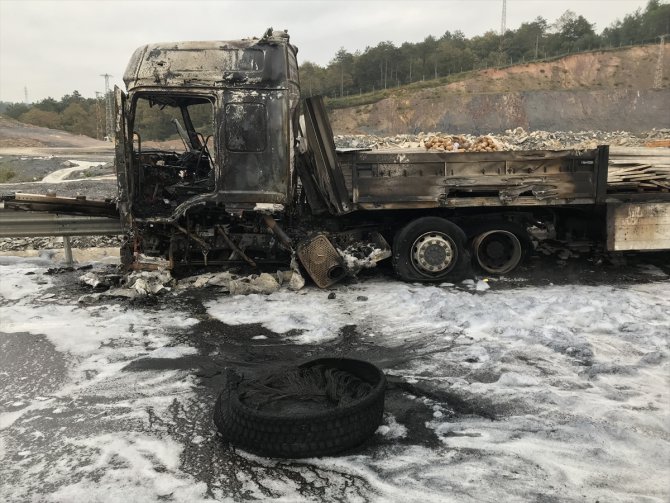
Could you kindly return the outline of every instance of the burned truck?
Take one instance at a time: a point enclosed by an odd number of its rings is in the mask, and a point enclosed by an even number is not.
[[[378,151],[362,149],[337,150],[322,98],[301,99],[296,47],[291,44],[287,33],[269,29],[262,37],[236,41],[190,42],[145,45],[135,51],[124,75],[127,94],[116,88],[116,165],[119,190],[118,209],[127,237],[121,260],[130,268],[247,265],[257,269],[298,260],[317,285],[325,287],[389,257],[398,276],[406,281],[441,281],[459,279],[474,265],[489,274],[505,274],[515,269],[538,241],[547,238],[608,242],[608,249],[668,248],[668,194],[608,193],[608,146],[590,150],[459,153],[412,150]],[[628,217],[649,218],[646,238],[638,239],[629,232],[636,225]],[[171,131],[179,139],[169,142],[150,141],[152,130]]]

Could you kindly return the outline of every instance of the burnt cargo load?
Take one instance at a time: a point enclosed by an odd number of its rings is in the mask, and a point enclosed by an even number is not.
[[[254,267],[291,262],[296,257],[318,286],[324,287],[389,257],[398,276],[406,281],[439,281],[460,279],[473,264],[488,274],[505,274],[515,269],[540,241],[547,239],[606,243],[609,249],[670,249],[670,217],[668,192],[608,192],[608,146],[582,151],[544,151],[459,153],[411,150],[373,151],[362,149],[336,150],[324,103],[320,97],[301,100],[296,49],[289,41],[288,33],[268,30],[263,37],[238,41],[190,42],[146,45],[135,52],[124,75],[128,95],[116,88],[116,161],[119,190],[118,208],[127,237],[121,256],[127,267],[229,266],[244,263]],[[151,137],[157,131],[174,133],[176,140],[156,143]]]

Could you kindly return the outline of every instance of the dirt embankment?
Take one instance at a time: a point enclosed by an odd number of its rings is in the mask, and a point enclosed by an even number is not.
[[[114,145],[109,142],[100,141],[89,137],[23,123],[0,115],[0,196],[19,192],[44,193],[50,189],[62,196],[74,196],[80,194],[87,194],[89,198],[100,199],[116,196],[116,181],[109,175],[113,174],[113,159]],[[79,174],[80,180],[68,180],[66,175],[44,179],[57,171],[69,171],[72,176]],[[108,179],[98,179],[106,174]],[[55,181],[59,183],[47,183]]]
[[[31,125],[0,115],[0,155],[65,155],[81,153],[95,153],[110,156],[113,152],[113,143],[102,141],[82,135],[75,135],[64,131]]]
[[[670,116],[667,112],[670,101],[670,45],[666,45],[661,53],[657,44],[614,51],[595,52],[569,56],[559,60],[521,65],[508,68],[483,70],[466,79],[437,87],[417,90],[400,89],[392,96],[373,104],[335,110],[330,115],[335,134],[350,134],[354,133],[383,134],[415,133],[421,131],[443,131],[481,134],[519,127],[532,130],[583,130],[587,129],[639,131],[670,127]]]

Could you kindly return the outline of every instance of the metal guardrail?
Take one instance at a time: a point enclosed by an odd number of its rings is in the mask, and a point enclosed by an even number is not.
[[[20,211],[0,209],[0,238],[23,237],[39,237],[62,236],[65,256],[65,262],[69,265],[73,264],[72,252],[69,237],[74,236],[119,235],[123,232],[120,220],[114,218],[95,216],[85,216],[40,212]]]
[[[31,237],[70,236],[118,235],[123,233],[121,222],[117,219],[97,216],[82,216],[22,211],[0,210],[0,237]]]

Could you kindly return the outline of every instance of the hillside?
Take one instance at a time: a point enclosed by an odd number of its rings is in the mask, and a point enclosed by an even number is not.
[[[670,127],[670,45],[666,45],[661,53],[658,45],[639,46],[626,49],[575,54],[560,59],[474,72],[456,81],[439,83],[434,87],[409,86],[386,92],[388,96],[374,103],[332,110],[331,118],[334,134],[394,134],[424,131],[444,131],[470,133],[498,132],[517,127],[533,130],[582,130],[587,129],[639,131]]]
[[[98,149],[109,150],[113,147],[109,142],[105,142],[94,139],[87,136],[73,134],[65,131],[46,128],[20,122],[11,118],[0,115],[0,149],[33,148],[93,148]]]

